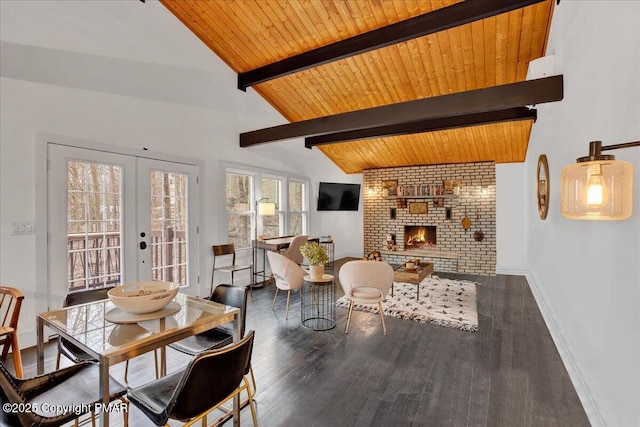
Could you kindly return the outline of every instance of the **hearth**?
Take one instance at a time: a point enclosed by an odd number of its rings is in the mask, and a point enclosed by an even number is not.
[[[426,226],[404,225],[404,249],[436,249],[436,226]]]

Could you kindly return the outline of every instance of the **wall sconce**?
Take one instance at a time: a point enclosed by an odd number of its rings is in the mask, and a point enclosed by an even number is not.
[[[616,161],[614,155],[603,155],[601,151],[640,146],[640,141],[606,146],[602,146],[602,141],[591,141],[588,156],[578,158],[576,163],[562,168],[561,198],[561,209],[562,215],[570,219],[603,220],[623,220],[628,218],[632,215],[633,193],[633,164],[623,161]]]
[[[255,202],[256,210],[256,215],[257,213],[255,224],[255,236],[256,240],[262,240],[258,238],[258,217],[260,216],[275,215],[276,207],[275,203],[265,202],[261,202],[264,200],[269,200],[265,197]]]
[[[488,194],[489,190],[488,186],[484,185],[482,186],[481,187],[481,194],[485,195]]]

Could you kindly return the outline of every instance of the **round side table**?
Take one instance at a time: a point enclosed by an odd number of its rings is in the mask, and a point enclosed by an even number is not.
[[[317,331],[328,330],[336,327],[335,299],[336,293],[336,287],[333,275],[325,274],[320,278],[312,278],[308,275],[304,277],[304,282],[301,291],[301,323],[303,327]]]

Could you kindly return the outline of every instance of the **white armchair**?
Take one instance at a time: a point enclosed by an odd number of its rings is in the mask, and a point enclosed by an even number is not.
[[[393,283],[394,273],[393,268],[386,262],[359,260],[346,262],[340,269],[339,274],[339,280],[346,296],[350,301],[345,333],[348,333],[350,319],[354,303],[365,304],[378,304],[379,311],[381,316],[384,335],[386,335],[386,327],[384,321],[382,302],[388,293]]]
[[[309,236],[305,235],[296,235],[293,239],[289,246],[282,254],[293,261],[298,265],[302,264],[304,258],[300,252],[300,248],[303,244],[307,242]]]
[[[274,276],[276,284],[276,291],[272,305],[272,309],[274,308],[278,293],[280,289],[288,291],[287,299],[285,319],[288,319],[288,310],[290,301],[291,291],[302,287],[304,280],[304,278],[308,273],[292,260],[279,253],[269,251],[267,254],[272,272]]]

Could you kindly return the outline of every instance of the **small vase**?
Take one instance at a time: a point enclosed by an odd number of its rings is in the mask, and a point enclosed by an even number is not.
[[[324,272],[324,265],[310,265],[309,268],[310,273],[310,277],[313,279],[322,279]]]

